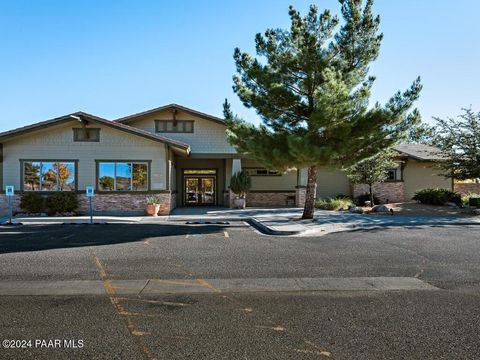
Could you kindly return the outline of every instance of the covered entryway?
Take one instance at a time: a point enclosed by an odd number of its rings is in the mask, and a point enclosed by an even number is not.
[[[183,206],[212,206],[216,205],[217,191],[217,169],[184,169],[182,178],[183,180]]]

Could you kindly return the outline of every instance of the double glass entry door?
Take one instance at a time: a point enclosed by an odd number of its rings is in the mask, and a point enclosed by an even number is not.
[[[189,206],[198,205],[215,205],[215,177],[201,176],[184,176],[184,187],[185,205]]]

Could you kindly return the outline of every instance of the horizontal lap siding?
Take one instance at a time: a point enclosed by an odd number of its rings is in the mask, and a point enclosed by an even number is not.
[[[251,190],[254,191],[294,191],[297,184],[297,170],[292,170],[277,176],[251,176],[252,187]],[[257,167],[262,168],[263,166],[258,164],[255,160],[247,159],[241,159],[242,168],[253,168]]]
[[[224,154],[222,153],[232,154],[236,153],[235,149],[228,143],[226,135],[226,126],[213,121],[201,118],[182,111],[178,111],[175,117],[179,120],[194,120],[194,133],[159,133],[159,134],[172,139],[184,142],[190,145],[192,154],[199,153],[215,153]],[[134,121],[128,123],[129,125],[151,132],[155,133],[155,120],[172,120],[172,114],[169,108],[168,110]]]
[[[163,190],[166,186],[166,173],[165,146],[161,143],[150,140],[108,127],[92,124],[91,127],[100,128],[100,142],[74,142],[72,127],[80,127],[76,121],[32,133],[4,143],[4,184],[13,184],[16,189],[20,189],[20,159],[35,159],[42,160],[55,159],[78,160],[78,190],[84,190],[87,185],[95,185],[96,167],[95,160],[107,159],[112,160],[151,160],[151,183],[152,190]]]
[[[351,186],[349,182],[345,172],[338,170],[334,170],[323,167],[319,167],[317,175],[317,198],[333,197],[340,194],[345,195],[351,195]]]
[[[415,191],[426,188],[442,188],[452,190],[452,181],[450,178],[446,178],[440,175],[440,170],[435,167],[433,162],[421,162],[413,160],[408,160],[404,168],[403,176],[405,185],[405,196],[406,200],[410,200],[414,196]]]

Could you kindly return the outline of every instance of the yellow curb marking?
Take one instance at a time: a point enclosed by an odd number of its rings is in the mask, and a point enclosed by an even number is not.
[[[215,292],[219,293],[222,291],[216,288],[208,282],[206,280],[202,279],[196,279],[197,282],[204,287],[208,288],[214,291]]]

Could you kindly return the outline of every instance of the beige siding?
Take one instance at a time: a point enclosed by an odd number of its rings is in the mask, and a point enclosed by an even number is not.
[[[407,200],[411,199],[415,191],[425,188],[439,188],[452,189],[452,183],[451,179],[443,177],[431,162],[421,162],[414,160],[408,160],[405,166],[403,175],[405,186],[405,196]]]
[[[235,149],[228,143],[226,136],[226,126],[182,111],[177,111],[176,120],[194,120],[194,133],[160,133],[160,135],[176,140],[184,142],[190,145],[192,153],[236,153]],[[172,120],[172,112],[168,109],[161,112],[127,123],[131,126],[137,127],[147,131],[155,133],[155,120]]]
[[[78,123],[72,122],[25,135],[4,143],[4,184],[13,184],[16,189],[20,189],[20,159],[55,160],[78,160],[78,190],[84,190],[86,186],[95,184],[96,168],[95,160],[151,160],[151,190],[161,190],[166,188],[166,154],[164,144],[132,135],[122,131],[105,126],[92,125],[92,127],[101,128],[100,135],[100,142],[74,142],[72,127],[78,127]]]
[[[333,197],[340,194],[345,195],[351,195],[351,187],[345,172],[324,167],[320,167],[317,174],[317,198]]]
[[[293,170],[285,173],[279,176],[251,176],[252,184],[252,191],[294,191],[297,184],[297,170]],[[263,167],[256,162],[256,161],[248,159],[242,159],[241,162],[242,168],[253,167]]]

